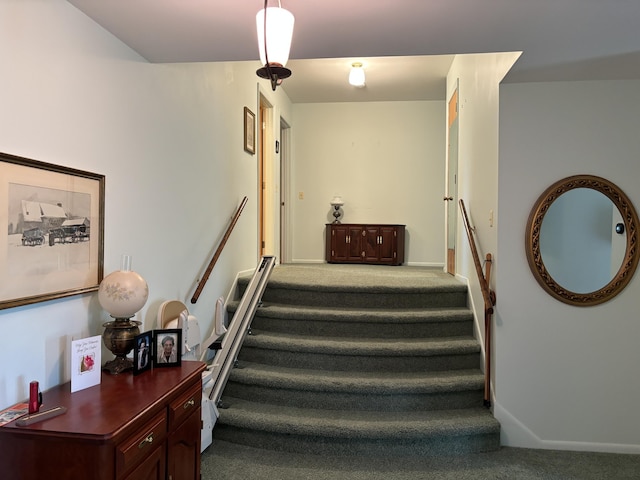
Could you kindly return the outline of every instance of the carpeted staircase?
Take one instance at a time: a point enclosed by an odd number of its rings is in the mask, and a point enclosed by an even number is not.
[[[492,451],[499,448],[500,426],[489,411],[483,406],[483,376],[480,370],[480,348],[473,336],[472,314],[468,308],[466,287],[452,277],[434,269],[415,267],[387,267],[360,265],[279,265],[274,270],[252,325],[252,334],[247,337],[223,394],[220,416],[214,430],[213,452],[218,442],[283,452],[339,456],[433,456]],[[240,280],[239,289],[245,289],[249,277]]]

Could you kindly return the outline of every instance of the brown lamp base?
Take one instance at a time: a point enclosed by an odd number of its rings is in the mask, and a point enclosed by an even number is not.
[[[133,370],[133,362],[129,358],[119,356],[110,361],[106,362],[102,369],[107,372],[111,374],[118,374],[128,370]]]

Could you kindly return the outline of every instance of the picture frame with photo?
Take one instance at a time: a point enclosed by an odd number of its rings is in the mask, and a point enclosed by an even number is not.
[[[154,353],[153,348],[154,344],[152,331],[147,331],[135,336],[133,366],[133,374],[138,375],[152,368]]]
[[[154,367],[172,367],[181,365],[182,329],[162,329],[153,331],[153,343],[154,347],[153,364]]]

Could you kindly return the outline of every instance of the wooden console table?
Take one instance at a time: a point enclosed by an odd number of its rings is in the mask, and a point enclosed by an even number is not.
[[[326,225],[326,262],[331,263],[355,263],[401,265],[404,261],[405,225],[359,224],[340,224],[332,223]]]
[[[200,469],[202,372],[206,366],[201,362],[183,361],[180,367],[156,368],[134,377],[130,372],[117,375],[103,373],[101,384],[74,393],[70,393],[70,383],[63,384],[43,393],[43,410],[57,406],[67,407],[67,412],[62,415],[23,427],[15,426],[15,421],[0,427],[0,477],[15,480],[40,480],[46,478],[89,480],[136,480],[141,479],[200,480]]]

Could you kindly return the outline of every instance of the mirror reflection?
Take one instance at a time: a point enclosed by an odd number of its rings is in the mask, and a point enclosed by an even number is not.
[[[549,208],[543,220],[540,235],[540,248],[543,262],[549,273],[557,283],[574,292],[587,293],[603,288],[612,280],[622,264],[626,242],[626,233],[618,234],[615,227],[622,219],[618,209],[608,197],[598,191],[586,188],[579,188],[562,194]]]

